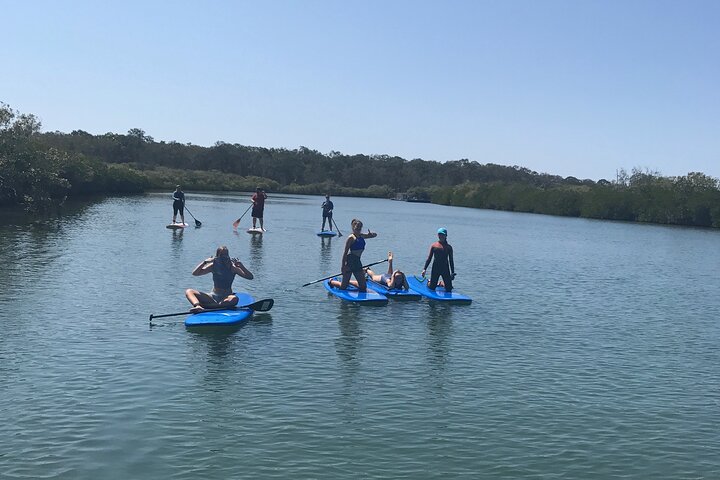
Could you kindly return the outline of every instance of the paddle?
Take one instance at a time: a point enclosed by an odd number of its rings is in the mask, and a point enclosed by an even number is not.
[[[273,307],[274,299],[271,298],[260,300],[248,305],[238,305],[234,307],[230,307],[206,308],[205,311],[222,310],[234,310],[248,308],[257,312],[264,312],[268,311]],[[151,314],[149,319],[151,323],[154,318],[160,318],[194,314],[197,312],[185,311],[184,312],[156,315]]]
[[[202,225],[202,223],[194,217],[194,215],[186,208],[188,207],[184,207],[185,211],[187,211],[190,215],[195,221],[196,227],[201,227]]]
[[[240,218],[233,222],[233,228],[236,229],[239,225],[242,219],[245,215],[250,209],[253,205],[251,204],[241,216]]]
[[[339,229],[339,228],[333,218],[331,216],[331,220],[335,225],[336,229],[338,232],[338,237],[342,237],[343,236]]]
[[[303,287],[320,282],[326,280],[342,275],[342,273],[338,273],[338,274],[333,275],[310,282],[302,285],[301,287]],[[363,270],[371,266],[386,262],[388,261],[387,257],[386,259],[376,262],[372,263],[362,266]]]

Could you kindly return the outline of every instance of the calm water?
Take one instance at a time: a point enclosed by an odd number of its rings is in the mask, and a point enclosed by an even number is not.
[[[324,241],[314,235],[321,223],[321,197],[272,196],[266,205],[266,233],[262,238],[233,232],[230,224],[248,207],[247,195],[188,194],[188,206],[204,226],[176,233],[164,228],[171,218],[170,194],[110,199],[77,208],[61,219],[22,225],[6,217],[0,224],[0,393],[0,477],[81,479],[376,478],[720,478],[720,232],[570,219],[367,199],[334,197],[337,222],[346,236],[353,216],[380,235],[368,242],[364,262],[378,261],[393,249],[399,269],[419,273],[438,226],[447,226],[456,254],[456,289],[475,298],[471,306],[450,306],[421,302],[390,303],[387,307],[357,307],[328,296],[320,283],[300,289],[301,284],[338,272],[344,237]],[[150,329],[148,315],[186,310],[185,287],[209,289],[211,277],[191,277],[193,267],[223,243],[257,275],[255,281],[236,280],[235,286],[260,298],[275,298],[273,310],[232,331],[188,332],[179,316]]]

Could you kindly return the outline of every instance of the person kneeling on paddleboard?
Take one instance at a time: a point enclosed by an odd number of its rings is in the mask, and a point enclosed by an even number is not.
[[[362,233],[363,223],[357,219],[353,219],[351,223],[352,232],[348,237],[346,241],[341,263],[342,281],[338,287],[343,290],[347,289],[351,278],[354,274],[358,289],[362,292],[366,292],[366,281],[362,263],[361,256],[365,248],[365,238],[374,238],[378,235],[372,232]],[[336,286],[331,280],[330,284]]]
[[[453,288],[452,281],[455,276],[455,271],[452,246],[447,241],[447,229],[443,227],[438,229],[437,233],[438,237],[438,241],[432,244],[428,256],[421,274],[424,278],[427,268],[432,259],[433,262],[431,276],[428,284],[428,288],[434,291],[437,287],[439,278],[442,276],[443,281],[441,285],[447,292],[451,292]]]
[[[235,274],[251,281],[255,276],[236,258],[230,258],[228,249],[225,245],[217,248],[216,257],[211,257],[198,264],[191,274],[198,277],[212,272],[214,286],[211,293],[202,292],[194,289],[187,289],[185,293],[187,299],[194,306],[189,310],[194,313],[201,312],[207,309],[213,309],[234,307],[238,302],[238,297],[233,293],[232,286]]]

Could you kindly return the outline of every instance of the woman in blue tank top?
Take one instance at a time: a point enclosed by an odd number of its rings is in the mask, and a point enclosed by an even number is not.
[[[213,309],[233,307],[238,304],[238,298],[231,289],[235,274],[251,281],[255,276],[236,258],[230,258],[228,249],[225,245],[217,248],[216,257],[211,257],[198,264],[192,273],[195,277],[212,273],[214,286],[211,293],[202,292],[194,289],[187,289],[185,293],[188,300],[193,306],[190,311],[194,313],[200,312],[206,309]]]
[[[358,289],[362,292],[366,292],[366,286],[365,273],[362,268],[361,256],[365,248],[365,238],[374,238],[378,235],[368,229],[367,233],[362,233],[363,223],[357,219],[353,219],[351,223],[352,233],[348,237],[346,241],[341,263],[342,281],[338,286],[336,281],[330,284],[336,286],[343,290],[347,288],[351,278],[354,274]]]

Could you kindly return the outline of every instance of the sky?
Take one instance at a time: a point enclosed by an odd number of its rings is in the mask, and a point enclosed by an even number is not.
[[[156,140],[210,146],[219,141],[253,146],[385,155],[441,161],[464,160],[525,167],[538,172],[584,179],[614,179],[618,169],[642,168],[671,177],[699,171],[720,178],[720,0],[639,0],[402,0],[122,1],[0,1],[3,36],[0,45],[0,101],[16,110],[38,116],[45,131],[104,133],[140,128]]]

